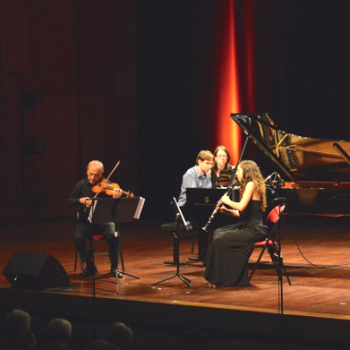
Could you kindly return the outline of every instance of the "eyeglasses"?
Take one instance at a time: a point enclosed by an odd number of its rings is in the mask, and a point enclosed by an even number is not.
[[[216,157],[221,158],[227,158],[229,157],[225,154],[219,154],[221,155],[216,155]]]
[[[202,161],[207,165],[212,166],[213,164],[213,162],[211,161]]]

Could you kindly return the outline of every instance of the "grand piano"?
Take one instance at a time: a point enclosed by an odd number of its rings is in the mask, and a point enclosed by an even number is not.
[[[299,136],[280,130],[268,114],[231,114],[231,118],[236,122],[245,133],[278,167],[282,174],[274,173],[264,181],[273,186],[280,197],[285,198],[286,207],[285,213],[316,215],[342,216],[350,214],[350,142],[346,141],[325,140]]]
[[[280,197],[286,205],[284,213],[288,214],[337,217],[342,216],[350,216],[350,142],[309,138],[295,135],[279,129],[276,124],[265,112],[264,114],[231,114],[231,118],[235,121],[250,139],[277,165],[280,172],[274,172],[265,179],[269,191],[273,190],[273,195],[268,196],[272,203],[273,197]],[[188,188],[186,206],[187,220],[193,221],[200,227],[204,227],[214,210],[217,202],[228,189],[210,189]],[[233,219],[221,214],[217,214],[210,224],[210,230],[231,222]],[[207,247],[207,237],[203,229],[200,233],[199,245],[204,251]],[[238,200],[238,189],[234,189],[231,195],[233,200]],[[203,258],[199,252],[199,259]]]

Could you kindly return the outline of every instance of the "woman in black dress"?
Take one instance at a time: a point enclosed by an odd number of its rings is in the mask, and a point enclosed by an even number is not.
[[[213,241],[207,257],[205,274],[205,278],[213,288],[220,286],[246,286],[248,279],[248,260],[254,248],[254,243],[263,240],[268,233],[268,229],[263,223],[262,214],[266,208],[266,191],[263,177],[257,164],[251,160],[241,161],[237,168],[237,178],[240,183],[240,202],[233,202],[226,194],[221,198],[220,202],[231,208],[229,209],[222,206],[219,211],[239,218],[237,223],[219,228],[214,231]]]

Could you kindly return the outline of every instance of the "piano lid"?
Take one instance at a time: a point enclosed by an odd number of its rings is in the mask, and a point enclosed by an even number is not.
[[[292,181],[300,184],[304,182],[317,182],[330,183],[334,186],[340,186],[345,182],[350,186],[350,142],[341,140],[337,141],[332,140],[316,139],[294,135],[281,130],[277,126],[267,113],[261,114],[231,114],[231,118],[235,121],[248,136],[252,138],[259,148],[277,164],[282,170],[285,175]]]

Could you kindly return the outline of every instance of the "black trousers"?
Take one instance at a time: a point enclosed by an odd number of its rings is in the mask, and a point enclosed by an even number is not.
[[[113,222],[110,222],[98,224],[90,224],[89,222],[83,223],[77,223],[74,234],[73,239],[76,249],[79,254],[82,261],[85,262],[88,267],[92,266],[92,259],[91,252],[87,246],[87,240],[91,239],[92,235],[95,234],[103,235],[106,239],[108,245],[108,249],[109,259],[111,264],[111,268],[116,268],[118,263],[118,259],[119,239],[115,234],[118,230],[117,224]]]

